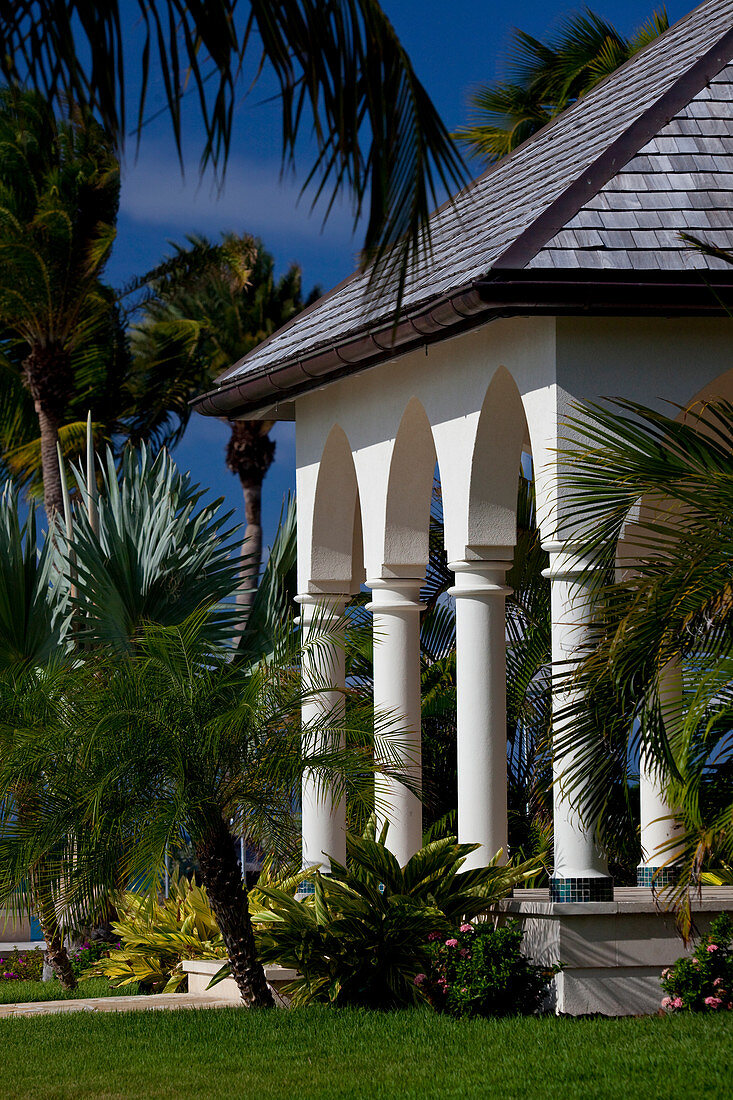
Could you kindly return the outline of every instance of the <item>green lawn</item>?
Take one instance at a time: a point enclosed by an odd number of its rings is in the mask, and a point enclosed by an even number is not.
[[[123,988],[113,988],[105,978],[93,978],[80,982],[76,990],[69,992],[63,990],[57,981],[42,982],[38,981],[0,981],[0,1004],[25,1003],[40,1001],[60,1000],[93,997],[103,997],[117,995],[132,995],[138,992],[137,983]]]
[[[460,1022],[419,1011],[390,1014],[304,1009],[287,1012],[254,1012],[234,1008],[221,1010],[187,1010],[100,1015],[91,1014],[0,1020],[0,1093],[2,1097],[63,1100],[135,1098],[296,1100],[447,1098],[561,1100],[728,1097],[733,1091],[733,1014],[612,1020],[528,1019]]]

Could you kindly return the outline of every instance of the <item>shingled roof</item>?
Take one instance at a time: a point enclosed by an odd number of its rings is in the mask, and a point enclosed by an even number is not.
[[[496,164],[431,216],[432,255],[406,284],[399,325],[394,325],[395,302],[388,293],[370,294],[367,274],[354,274],[235,365],[218,380],[218,388],[195,402],[202,413],[240,415],[287,402],[310,388],[501,314],[534,311],[556,312],[595,302],[596,309],[666,309],[679,297],[690,308],[720,308],[706,285],[726,264],[685,247],[678,236],[684,230],[721,247],[733,247],[733,35],[733,0],[707,0],[505,159]]]

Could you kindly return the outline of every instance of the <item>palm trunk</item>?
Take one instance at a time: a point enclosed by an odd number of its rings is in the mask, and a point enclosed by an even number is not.
[[[61,512],[63,508],[62,486],[57,448],[58,438],[58,421],[47,412],[36,401],[36,410],[38,417],[41,440],[41,454],[44,495],[44,505],[49,523],[50,524],[57,512]]]
[[[204,841],[195,846],[203,884],[206,888],[215,918],[225,944],[230,962],[232,976],[236,982],[244,1003],[249,1007],[274,1007],[274,1001],[267,983],[263,967],[257,956],[254,934],[249,912],[246,886],[243,884],[235,853],[233,840],[225,822],[221,819],[214,826]]]
[[[243,618],[245,622],[254,599],[260,572],[262,557],[261,496],[262,492],[262,482],[243,485],[243,491],[245,506],[246,525],[242,549],[243,562],[241,574],[241,586],[236,600],[243,609]]]
[[[69,959],[58,922],[51,892],[42,882],[43,868],[33,879],[33,901],[46,945],[46,956],[64,990],[74,990],[78,984]]]

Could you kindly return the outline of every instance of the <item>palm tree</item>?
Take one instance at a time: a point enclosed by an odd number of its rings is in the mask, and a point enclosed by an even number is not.
[[[48,810],[49,758],[35,751],[28,761],[24,754],[55,736],[73,688],[71,672],[83,654],[105,652],[121,656],[131,652],[143,623],[180,624],[204,602],[223,601],[236,586],[237,562],[231,560],[233,530],[226,528],[230,517],[219,515],[217,504],[200,507],[201,491],[179,472],[164,452],[152,463],[143,449],[139,457],[128,450],[123,461],[121,485],[111,453],[102,472],[103,494],[97,499],[95,478],[76,471],[80,497],[74,517],[64,485],[69,548],[60,533],[37,546],[35,509],[32,504],[25,524],[20,524],[17,492],[9,486],[0,500],[0,691],[3,701],[0,728],[0,816],[4,846],[0,890],[20,907],[31,905],[39,917],[51,964],[64,985],[76,984],[64,948],[57,909],[63,881],[63,858],[73,863],[75,838],[69,830],[59,830],[55,846],[44,852],[35,847],[18,874],[13,828],[41,818]],[[235,609],[224,605],[207,617],[207,637],[213,645],[230,636],[235,624]],[[265,594],[275,600],[271,582]]]
[[[564,18],[555,36],[545,43],[515,27],[509,55],[509,71],[511,79],[479,87],[469,98],[470,124],[459,129],[454,136],[466,146],[470,153],[491,163],[508,154],[668,28],[669,24],[665,8],[658,11],[629,38],[625,38],[610,23],[587,8]]]
[[[138,429],[143,437],[150,432],[150,422],[178,437],[189,420],[191,397],[213,385],[214,379],[302,309],[301,270],[295,264],[276,282],[273,257],[252,236],[227,233],[217,246],[201,236],[189,236],[187,246],[175,245],[173,255],[135,284],[146,289],[141,319],[130,329],[138,413],[130,419],[129,429],[134,442]],[[261,493],[263,481],[275,455],[275,444],[268,434],[274,422],[227,420],[231,433],[226,452],[227,467],[239,477],[243,490],[246,520],[239,599],[246,614],[252,604],[262,559]],[[305,305],[319,295],[314,290]]]
[[[729,732],[733,723],[733,606],[730,575],[733,504],[733,406],[721,399],[674,418],[628,402],[586,407],[574,422],[580,441],[569,454],[570,508],[576,518],[571,535],[597,567],[597,617],[594,642],[574,679],[585,698],[568,709],[559,754],[571,748],[579,755],[566,780],[584,790],[584,814],[608,834],[614,832],[616,807],[609,803],[609,789],[627,780],[641,754],[653,764],[684,829],[681,857],[670,851],[681,874],[671,894],[686,932],[690,925],[689,894],[700,873],[712,859],[730,863],[733,852],[733,783]],[[613,570],[618,540],[629,517],[636,517],[634,571],[617,582]],[[681,708],[672,721],[660,687],[670,662],[682,666],[684,687]],[[652,503],[648,518],[638,505],[644,500]]]
[[[29,394],[38,427],[45,507],[49,519],[61,508],[61,484],[56,451],[59,433],[68,409],[68,397],[76,375],[88,368],[89,351],[105,339],[99,332],[110,323],[110,300],[99,280],[113,244],[119,193],[119,167],[110,142],[99,125],[75,112],[69,121],[59,121],[39,94],[0,89],[0,340],[4,349],[3,364],[17,393],[20,382]],[[28,423],[28,407],[17,406],[18,424]]]
[[[330,192],[328,210],[339,193],[348,192],[353,200],[355,219],[368,212],[362,262],[376,261],[375,274],[386,269],[398,273],[399,298],[409,266],[426,243],[428,215],[437,198],[464,182],[461,159],[378,0],[252,0],[245,10],[236,0],[219,0],[203,5],[192,0],[136,0],[141,19],[138,39],[130,43],[130,22],[119,0],[71,0],[63,5],[51,0],[38,0],[33,4],[0,4],[0,71],[9,83],[20,81],[39,90],[55,104],[71,102],[92,110],[121,146],[128,128],[127,111],[128,63],[130,48],[143,63],[135,122],[138,139],[145,122],[148,80],[157,62],[174,135],[180,154],[183,110],[188,90],[197,106],[207,134],[201,160],[224,168],[231,141],[235,105],[241,92],[268,69],[279,85],[283,110],[282,143],[284,165],[294,162],[297,137],[303,127],[314,133],[318,151],[305,183],[314,183],[318,195]],[[248,57],[255,65],[245,72]]]

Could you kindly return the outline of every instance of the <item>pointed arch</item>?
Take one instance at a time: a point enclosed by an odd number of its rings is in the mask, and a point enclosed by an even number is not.
[[[518,483],[522,454],[529,433],[522,399],[516,383],[508,370],[502,366],[497,369],[486,392],[476,431],[471,467],[468,507],[468,546],[477,549],[488,546],[513,546],[516,541],[516,514]]]
[[[398,428],[391,456],[386,498],[383,561],[387,566],[407,567],[414,566],[419,570],[424,570],[429,558],[429,540],[430,510],[436,462],[436,451],[430,424],[422,403],[414,395],[407,404]]]
[[[340,591],[357,591],[364,575],[363,566],[361,509],[356,473],[351,448],[346,434],[339,425],[334,425],[325,443],[318,469],[312,518],[310,557],[310,581],[314,583],[325,582],[345,585]]]

